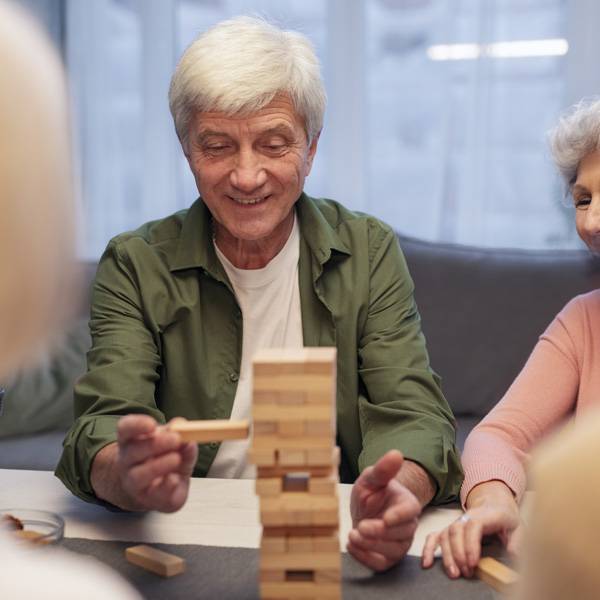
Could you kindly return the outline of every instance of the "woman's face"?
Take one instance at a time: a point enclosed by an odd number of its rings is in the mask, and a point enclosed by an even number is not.
[[[585,156],[579,165],[576,181],[573,185],[571,191],[576,211],[576,228],[580,237],[594,254],[600,254],[600,151],[596,151]]]

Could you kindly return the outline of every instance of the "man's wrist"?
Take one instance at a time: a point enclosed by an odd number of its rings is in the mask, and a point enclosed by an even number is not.
[[[401,469],[396,478],[401,484],[411,491],[423,507],[430,503],[436,492],[436,486],[435,482],[429,473],[419,464],[410,460],[405,459]]]

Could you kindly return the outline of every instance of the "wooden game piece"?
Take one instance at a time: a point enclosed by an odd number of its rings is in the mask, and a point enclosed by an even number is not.
[[[278,436],[290,436],[297,437],[305,435],[305,425],[304,421],[280,421],[277,426],[277,432]]]
[[[282,480],[281,478],[257,478],[255,484],[255,490],[257,495],[261,497],[264,496],[278,496],[283,491]]]
[[[332,552],[339,551],[340,547],[339,540],[339,533],[336,528],[333,532],[328,535],[315,535],[312,540],[313,547],[314,551],[319,552]]]
[[[341,600],[341,588],[339,582],[333,583],[321,583],[301,581],[297,582],[284,581],[280,583],[274,582],[262,582],[260,585],[260,597],[264,600],[272,600],[284,598],[288,600],[303,600],[307,598],[318,598],[321,600]]]
[[[268,553],[282,553],[286,552],[287,548],[287,543],[285,535],[275,536],[263,535],[261,539],[261,546],[260,544],[261,551]]]
[[[185,568],[185,560],[180,557],[159,550],[146,545],[131,546],[125,550],[126,559],[131,563],[164,577],[170,577],[184,572]]]
[[[518,574],[507,566],[492,557],[484,557],[479,560],[476,571],[477,577],[501,593],[507,593],[518,580]]]
[[[248,437],[249,431],[249,426],[248,421],[214,420],[195,420],[187,421],[182,419],[175,421],[168,426],[170,430],[178,433],[181,437],[182,441],[193,441],[199,443],[217,442],[218,441],[234,439],[244,439]]]
[[[317,569],[332,570],[339,568],[341,559],[339,551],[326,553],[322,552],[287,553],[267,554],[262,553],[260,557],[260,568],[277,570],[277,569],[294,570],[313,570]]]
[[[316,375],[306,376],[302,374],[298,375],[266,376],[255,376],[253,381],[254,389],[258,392],[269,391],[286,392],[295,392],[324,394],[322,400],[327,403],[331,402],[333,387],[332,378],[328,376]],[[329,396],[325,395],[329,392]]]
[[[260,477],[276,477],[280,475],[276,468],[277,462],[277,458],[276,451],[272,449],[260,449],[252,446],[248,451],[248,458],[249,462],[255,464],[259,472],[263,468],[272,468],[271,470],[264,472]],[[257,473],[257,479],[260,478]]]
[[[286,539],[286,551],[292,553],[298,553],[313,552],[313,538],[310,536],[297,536],[293,535],[293,528],[290,528],[290,533]]]
[[[288,422],[321,421],[321,422],[330,423],[332,418],[331,409],[328,405],[295,405],[283,406],[276,404],[264,404],[253,405],[252,415],[255,422],[267,421]]]
[[[336,476],[322,477],[311,477],[308,482],[308,490],[311,494],[322,495],[334,495],[337,491],[338,478],[336,473]]]
[[[332,454],[331,447],[323,449],[317,448],[311,448],[307,449],[306,454],[306,465],[326,465],[331,464],[332,460]]]
[[[303,466],[306,462],[306,452],[301,450],[289,449],[281,449],[278,453],[278,464],[282,466]]]

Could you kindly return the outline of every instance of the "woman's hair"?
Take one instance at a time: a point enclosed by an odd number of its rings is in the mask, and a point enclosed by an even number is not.
[[[285,93],[289,95],[297,112],[304,119],[305,129],[310,142],[322,129],[326,98],[318,61],[311,43],[304,35],[293,31],[285,31],[261,19],[249,17],[239,17],[218,24],[201,35],[186,49],[173,74],[169,92],[169,103],[177,134],[185,151],[191,117],[195,111],[216,111],[228,114],[248,114],[258,111],[269,103],[277,93]]]
[[[74,250],[74,210],[70,147],[70,130],[67,115],[66,83],[59,57],[45,36],[21,9],[0,1],[0,135],[0,378],[19,367],[56,328],[72,303]]]
[[[578,168],[581,161],[586,155],[600,149],[600,98],[589,98],[581,101],[569,109],[559,120],[558,124],[549,134],[550,146],[554,161],[567,187],[571,187],[576,180]]]

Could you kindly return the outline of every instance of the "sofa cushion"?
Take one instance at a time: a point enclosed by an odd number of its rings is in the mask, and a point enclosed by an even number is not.
[[[484,416],[503,395],[522,367],[540,335],[567,301],[576,295],[600,287],[600,260],[584,250],[539,251],[507,249],[487,249],[448,244],[431,243],[400,235],[400,242],[415,284],[415,293],[432,366],[441,375],[444,393],[456,415]]]
[[[4,385],[6,392],[3,403],[3,410],[0,419],[0,438],[51,430],[59,430],[66,431],[73,421],[73,383],[86,369],[86,354],[91,344],[87,319],[80,319],[72,324],[61,338],[58,344],[47,350],[45,354],[35,366],[23,370]]]

